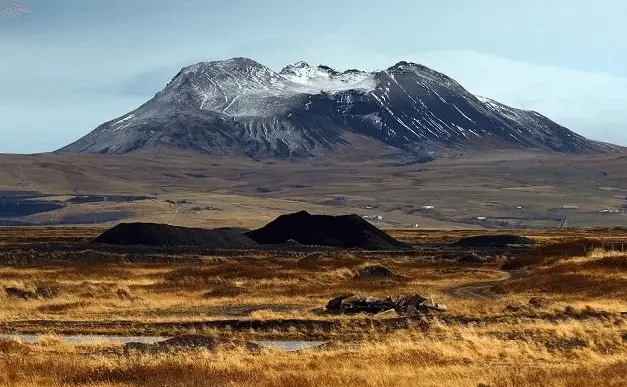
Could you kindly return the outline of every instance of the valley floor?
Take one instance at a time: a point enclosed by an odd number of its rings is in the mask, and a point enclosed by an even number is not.
[[[414,164],[404,159],[377,157],[357,153],[298,162],[284,160],[262,161],[243,158],[211,156],[170,150],[161,150],[120,156],[24,155],[0,155],[0,225],[94,225],[101,227],[132,221],[166,223],[191,227],[259,227],[282,214],[306,210],[313,214],[358,214],[381,228],[456,229],[558,228],[563,222],[572,227],[614,227],[624,225],[627,214],[627,170],[623,154],[601,154],[568,156],[529,151],[460,152],[431,162]]]

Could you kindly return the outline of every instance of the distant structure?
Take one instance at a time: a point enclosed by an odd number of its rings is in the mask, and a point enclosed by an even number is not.
[[[559,229],[563,229],[567,227],[568,223],[568,215],[564,215],[560,224]]]

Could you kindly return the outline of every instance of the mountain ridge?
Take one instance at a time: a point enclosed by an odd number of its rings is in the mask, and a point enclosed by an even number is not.
[[[374,140],[383,147],[393,148],[402,154],[423,156],[442,149],[460,149],[480,147],[498,149],[522,149],[531,148],[560,153],[590,153],[616,150],[611,145],[589,140],[537,113],[516,109],[492,100],[479,98],[466,90],[454,79],[420,64],[402,61],[382,71],[367,72],[353,69],[341,72],[325,65],[311,66],[305,62],[298,62],[277,72],[251,59],[238,57],[223,61],[201,62],[185,67],[153,98],[131,112],[101,125],[84,137],[60,149],[56,153],[103,154],[120,154],[163,146],[199,151],[203,153],[260,157],[300,158],[333,153],[351,146],[351,137],[362,137]],[[378,150],[376,146],[371,150],[375,158]]]

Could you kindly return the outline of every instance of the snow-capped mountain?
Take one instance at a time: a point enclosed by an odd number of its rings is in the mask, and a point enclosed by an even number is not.
[[[278,73],[250,59],[236,58],[225,61],[204,62],[183,68],[164,89],[152,99],[134,111],[100,126],[86,136],[58,151],[62,153],[96,153],[121,154],[137,150],[165,146],[182,148],[217,154],[244,154],[250,156],[272,156],[285,157],[310,156],[349,147],[355,138],[364,137],[409,153],[419,153],[429,150],[447,148],[535,148],[566,153],[607,151],[612,147],[582,137],[537,113],[515,109],[491,100],[475,97],[451,78],[418,64],[401,62],[383,71],[369,72],[354,70],[339,72],[327,66],[311,66],[304,61],[288,66]]]

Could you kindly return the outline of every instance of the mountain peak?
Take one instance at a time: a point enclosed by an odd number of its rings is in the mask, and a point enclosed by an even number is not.
[[[184,67],[182,70],[183,73],[193,73],[199,71],[238,71],[252,69],[267,69],[267,67],[252,59],[243,57],[237,57],[226,60],[216,61],[205,61]]]
[[[315,155],[333,151],[351,145],[349,139],[381,145],[381,149],[369,153],[374,155],[389,151],[390,147],[415,156],[443,148],[520,149],[531,148],[570,153],[604,151],[608,149],[574,133],[539,114],[511,108],[493,101],[479,99],[445,75],[419,64],[402,61],[384,71],[371,73],[355,70],[340,72],[326,65],[311,66],[303,61],[287,66],[279,74],[252,59],[239,57],[223,61],[203,62],[186,67],[155,97],[134,111],[101,125],[85,137],[64,148],[62,152],[119,154],[141,149],[165,146],[197,150],[208,153],[290,157]]]
[[[442,77],[446,77],[445,75],[434,70],[424,65],[418,63],[412,62],[400,61],[386,70],[389,72],[411,72],[416,73],[437,75]]]

